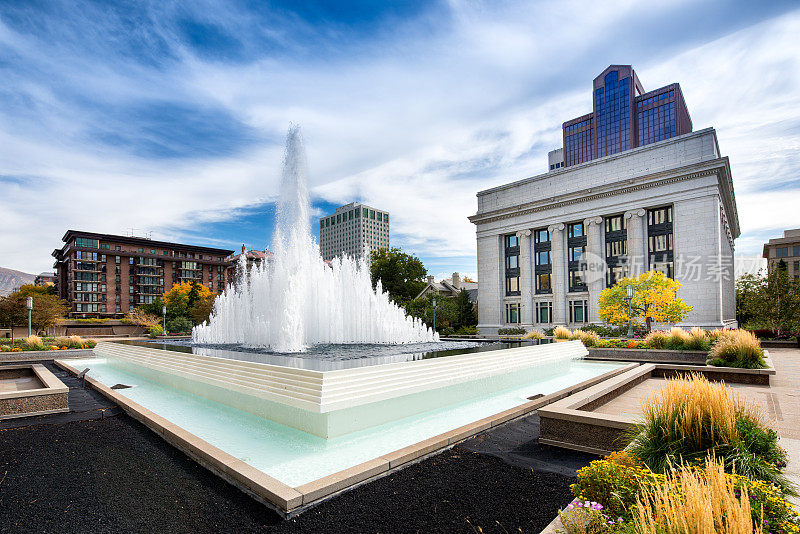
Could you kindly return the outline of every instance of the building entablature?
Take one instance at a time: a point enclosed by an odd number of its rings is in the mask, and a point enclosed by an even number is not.
[[[579,220],[593,201],[605,204],[609,206],[602,215],[609,215],[621,210],[630,209],[624,202],[623,197],[637,193],[646,200],[635,199],[628,202],[634,202],[636,208],[655,207],[671,200],[670,198],[657,194],[649,197],[641,193],[661,187],[693,180],[704,183],[698,185],[704,190],[703,194],[718,193],[723,208],[724,222],[730,241],[739,235],[738,217],[730,179],[729,160],[725,157],[714,160],[631,179],[624,179],[599,187],[589,188],[477,214],[469,217],[470,221],[477,225],[478,237],[500,233],[497,228],[504,226],[503,221],[513,225],[522,220],[545,216],[548,212],[561,214],[556,217],[560,222],[572,207],[577,211],[569,216]],[[688,189],[684,186],[678,195],[686,196]],[[609,200],[616,200],[621,206],[614,206]],[[550,224],[547,220],[543,220],[542,225]],[[508,231],[516,231],[523,228],[514,228]]]
[[[633,179],[675,169],[680,161],[681,167],[696,163],[701,163],[721,158],[715,131],[711,128],[706,129],[626,151],[565,168],[516,181],[478,192],[478,214],[518,204],[521,190],[528,201],[543,200],[551,196],[548,192],[557,191],[564,191],[568,192],[600,187],[623,179]]]

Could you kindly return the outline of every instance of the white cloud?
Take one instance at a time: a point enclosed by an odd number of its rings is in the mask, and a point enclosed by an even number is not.
[[[273,140],[226,157],[148,159],[86,139],[86,132],[106,120],[102,115],[88,114],[61,95],[83,90],[83,96],[111,106],[159,98],[200,106],[219,106],[269,139],[279,140],[290,122],[302,123],[308,148],[313,192],[331,202],[347,202],[356,197],[392,213],[392,241],[423,257],[453,258],[455,264],[474,254],[474,227],[465,219],[476,210],[476,191],[545,171],[547,151],[560,145],[560,123],[590,110],[590,79],[608,63],[620,61],[599,53],[621,26],[638,17],[666,16],[677,7],[674,3],[646,4],[626,0],[613,3],[554,2],[497,6],[477,2],[450,2],[450,19],[398,28],[396,34],[352,48],[352,54],[303,55],[225,63],[202,59],[158,22],[157,35],[166,42],[174,59],[152,67],[125,57],[83,56],[77,51],[16,33],[0,22],[0,44],[20,56],[14,87],[33,103],[24,125],[0,113],[0,265],[38,273],[49,265],[48,255],[66,228],[124,233],[130,226],[157,230],[153,237],[172,238],[202,222],[226,219],[241,207],[276,197],[281,149]],[[697,46],[668,59],[634,65],[647,88],[677,81],[683,86],[695,127],[717,126],[722,153],[730,155],[744,234],[737,251],[750,252],[759,247],[750,234],[797,225],[790,208],[800,183],[787,169],[799,170],[800,108],[800,56],[795,36],[800,30],[800,16],[794,13]],[[304,46],[277,25],[264,30],[277,42]],[[246,22],[232,15],[220,23],[235,28]],[[2,175],[25,178],[20,186],[2,181]],[[93,23],[87,19],[87,37],[101,39],[106,33],[89,31]],[[763,191],[766,183],[783,185],[784,191]],[[151,20],[163,20],[170,13],[159,11]],[[562,31],[566,19],[576,31]]]

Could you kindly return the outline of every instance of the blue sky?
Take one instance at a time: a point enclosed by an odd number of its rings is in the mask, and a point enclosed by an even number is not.
[[[221,2],[205,0],[186,2],[0,2],[0,265],[29,272],[50,269],[52,252],[66,228],[125,234],[131,228],[151,232],[154,238],[238,248],[242,243],[261,249],[271,241],[273,202],[277,194],[283,138],[290,123],[301,123],[308,151],[314,210],[318,216],[355,199],[392,212],[392,243],[420,256],[432,274],[475,273],[474,229],[466,218],[476,210],[476,191],[546,171],[546,152],[560,145],[560,123],[591,109],[591,80],[610,63],[633,63],[646,90],[680,82],[696,129],[717,127],[722,152],[730,156],[743,234],[737,243],[737,255],[757,255],[764,240],[800,223],[795,211],[800,195],[800,11],[798,2],[665,1],[437,2]]]

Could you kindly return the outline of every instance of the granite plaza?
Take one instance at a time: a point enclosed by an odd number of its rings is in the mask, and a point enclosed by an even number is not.
[[[598,298],[601,291],[621,278],[657,268],[683,284],[679,294],[693,308],[682,326],[721,327],[736,325],[733,266],[734,241],[740,232],[729,162],[721,153],[713,127],[694,132],[678,83],[645,93],[631,66],[611,65],[593,81],[593,112],[562,124],[564,147],[548,154],[549,172],[479,192],[477,213],[469,218],[476,226],[479,287],[479,332],[494,335],[500,327],[511,326],[542,328],[560,324],[575,326],[599,321]]]

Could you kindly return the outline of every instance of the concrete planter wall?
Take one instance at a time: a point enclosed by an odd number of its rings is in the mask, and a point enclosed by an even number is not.
[[[643,349],[601,348],[595,348],[593,347],[588,349],[589,353],[588,359],[596,359],[622,361],[642,362],[653,363],[674,363],[690,365],[705,365],[709,354],[705,351],[687,351],[677,350]]]
[[[769,385],[770,377],[776,373],[771,361],[767,356],[768,368],[755,370],[735,368],[654,363],[643,364],[617,376],[555,402],[539,409],[540,425],[539,443],[602,455],[624,448],[628,442],[628,430],[634,425],[636,418],[628,414],[599,413],[594,410],[649,378],[668,378],[685,376],[690,373],[698,372],[710,380],[742,384]]]
[[[44,360],[72,358],[89,358],[93,357],[93,349],[68,349],[66,350],[34,351],[10,352],[0,352],[0,362],[14,362],[21,361]]]

